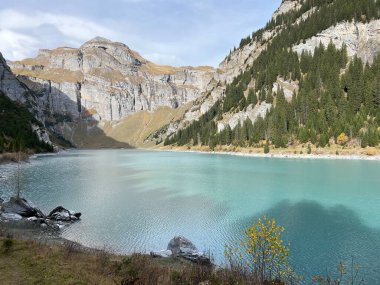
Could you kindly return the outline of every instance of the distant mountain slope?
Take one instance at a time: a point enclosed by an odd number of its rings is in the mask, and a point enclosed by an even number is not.
[[[126,117],[138,111],[153,111],[159,107],[165,106],[176,108],[199,97],[211,78],[214,71],[211,67],[182,67],[160,66],[146,60],[137,53],[124,44],[97,37],[85,43],[79,48],[59,48],[52,50],[41,50],[36,58],[22,60],[10,63],[13,72],[23,78],[26,85],[39,92],[45,101],[45,106],[53,112],[69,115],[74,119],[90,115],[98,121],[116,121]]]
[[[222,63],[221,68],[225,73],[220,77],[228,84],[224,87],[223,81],[218,84],[218,94],[209,94],[213,99],[208,104],[211,108],[193,121],[187,120],[188,114],[178,124],[177,133],[167,132],[168,137],[165,144],[188,145],[208,145],[212,148],[217,145],[257,146],[269,142],[278,148],[308,142],[322,147],[332,143],[368,146],[378,146],[380,137],[380,60],[378,55],[380,51],[380,2],[373,0],[354,0],[348,2],[344,0],[317,0],[293,1],[285,0],[265,27],[242,40],[239,47],[230,53]]]
[[[153,112],[159,108],[166,107],[177,109],[200,97],[216,71],[210,67],[175,67],[158,65],[148,61],[124,44],[97,37],[85,43],[79,48],[59,48],[52,50],[40,50],[38,57],[9,63],[14,73],[18,75],[18,79],[37,94],[37,103],[51,129],[60,134],[77,146],[87,147],[95,146],[93,137],[97,136],[100,132],[93,132],[94,125],[103,132],[102,128],[111,125],[116,128],[111,132],[113,137],[123,137],[123,142],[130,144],[136,142],[134,138],[134,130],[128,135],[131,129],[122,130],[116,122],[124,120],[138,112]],[[108,139],[106,144],[101,143],[102,146],[121,146],[116,140],[114,145]],[[148,129],[154,126],[163,127],[156,121]],[[138,140],[140,146],[146,137]],[[168,123],[164,119],[163,124]]]

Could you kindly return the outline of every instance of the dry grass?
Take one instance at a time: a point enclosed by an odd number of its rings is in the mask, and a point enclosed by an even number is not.
[[[135,254],[128,256],[115,255],[102,250],[92,250],[73,247],[69,243],[62,245],[49,245],[30,241],[14,240],[8,252],[0,251],[0,284],[4,285],[33,284],[95,284],[104,285],[119,284],[123,285],[142,284],[152,285],[157,284],[169,285],[182,284],[256,284],[248,282],[242,274],[222,269],[216,269],[212,266],[198,265],[180,258],[155,259],[147,255]],[[0,245],[7,238],[0,236]]]
[[[19,158],[19,154],[17,153],[0,153],[0,164],[4,163],[13,162],[17,162]],[[21,153],[20,155],[20,159],[21,161],[25,161],[29,159],[29,154],[25,153]]]
[[[148,62],[142,66],[141,70],[149,73],[153,75],[168,74],[174,74],[177,70],[177,68],[171,66],[165,65],[161,65],[155,64],[151,62]]]
[[[100,68],[95,68],[90,70],[89,74],[97,77],[101,77],[107,79],[107,80],[118,81],[120,82],[125,81],[125,77],[120,71],[116,70],[108,70]]]
[[[144,143],[145,140],[150,134],[164,126],[181,118],[185,112],[191,105],[191,102],[176,109],[172,109],[168,107],[161,107],[153,112],[141,111],[133,114],[115,124],[110,122],[100,124],[90,132],[86,132],[91,122],[82,122],[76,126],[73,138],[76,145],[87,148],[116,147],[126,147],[121,144],[126,143],[134,147],[142,147],[147,148],[156,146],[154,142]]]
[[[15,61],[11,63],[17,64],[21,64],[35,66],[42,65],[44,66],[48,64],[49,63],[48,60],[39,58],[38,57],[36,58],[29,58],[18,61]]]
[[[50,80],[57,83],[69,82],[73,83],[82,81],[84,77],[83,78],[83,73],[79,71],[72,71],[64,69],[49,69],[37,70],[33,70],[19,69],[17,68],[12,70],[16,75],[22,75],[31,77],[35,77],[46,80]]]
[[[311,155],[330,156],[359,156],[363,157],[368,156],[375,156],[380,154],[380,148],[368,148],[364,149],[359,147],[345,147],[337,145],[332,145],[328,147],[322,148],[317,148],[311,144]],[[308,144],[301,144],[296,146],[291,146],[287,148],[275,148],[271,147],[269,155],[290,156],[295,155],[304,156],[308,155]],[[264,154],[263,147],[244,147],[229,145],[231,146],[216,146],[214,150],[216,152],[227,152],[249,154]],[[205,152],[212,151],[208,146],[183,146],[179,147],[167,146],[162,149],[185,150],[200,151]]]
[[[212,72],[216,70],[212,67],[208,66],[199,66],[195,67],[189,66],[176,67],[165,65],[159,65],[151,62],[147,62],[146,64],[142,66],[142,71],[145,71],[153,75],[170,74],[175,74],[176,72],[181,71],[185,69],[192,70],[196,70],[206,72]]]
[[[55,55],[70,54],[79,54],[80,50],[75,48],[65,47],[61,47],[49,51],[51,55]]]

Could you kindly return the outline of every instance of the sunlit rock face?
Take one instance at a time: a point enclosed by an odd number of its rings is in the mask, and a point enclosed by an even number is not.
[[[160,66],[148,61],[124,44],[98,37],[85,43],[79,48],[59,48],[52,50],[41,50],[36,58],[22,60],[10,63],[11,70],[30,88],[39,94],[39,105],[50,112],[69,116],[74,119],[90,116],[99,121],[117,121],[141,110],[153,111],[162,106],[176,108],[201,96],[202,92],[213,76],[214,70],[209,67],[180,67]]]
[[[293,47],[293,50],[300,54],[304,51],[307,51],[313,53],[315,48],[317,47],[322,43],[326,48],[332,42],[337,48],[341,48],[345,45],[347,49],[347,53],[350,58],[356,55],[366,62],[372,63],[374,58],[380,51],[380,20],[374,20],[367,23],[353,22],[343,22],[329,28],[300,44]]]

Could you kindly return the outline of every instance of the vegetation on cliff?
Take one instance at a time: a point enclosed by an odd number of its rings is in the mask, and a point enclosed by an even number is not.
[[[371,0],[346,2],[339,0],[333,1],[303,1],[301,10],[293,10],[269,22],[266,28],[255,33],[254,37],[259,37],[264,31],[281,25],[281,29],[255,61],[250,68],[235,78],[226,88],[226,95],[198,120],[166,140],[164,144],[191,145],[209,145],[212,149],[217,145],[254,146],[265,140],[277,147],[284,147],[296,143],[311,143],[317,146],[324,147],[330,143],[352,143],[363,147],[379,145],[380,138],[380,56],[377,56],[372,64],[366,63],[356,56],[349,62],[345,45],[340,50],[331,43],[328,47],[321,45],[315,48],[313,53],[304,52],[299,55],[290,48],[339,22],[355,20],[364,22],[380,18],[380,2]],[[244,110],[250,105],[254,106],[263,102],[274,104],[264,119],[260,117],[254,122],[249,119],[232,130],[228,125],[222,132],[218,131],[217,124],[225,115]],[[285,98],[282,88],[273,92],[273,84],[281,78],[299,86],[299,91],[294,93],[291,100]],[[305,12],[309,11],[313,6],[316,11],[300,22],[295,21]],[[337,140],[340,135],[349,137],[345,142]]]
[[[29,151],[34,152],[44,152],[53,150],[51,145],[44,142],[39,139],[37,134],[32,130],[32,125],[42,127],[41,123],[29,112],[27,108],[20,104],[9,99],[4,93],[0,91],[0,153],[7,152]]]

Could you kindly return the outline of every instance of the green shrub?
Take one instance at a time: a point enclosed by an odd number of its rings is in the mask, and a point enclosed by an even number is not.
[[[13,241],[13,237],[12,236],[8,234],[6,238],[3,241],[3,246],[2,244],[3,251],[4,253],[8,253],[11,249],[14,243]]]

